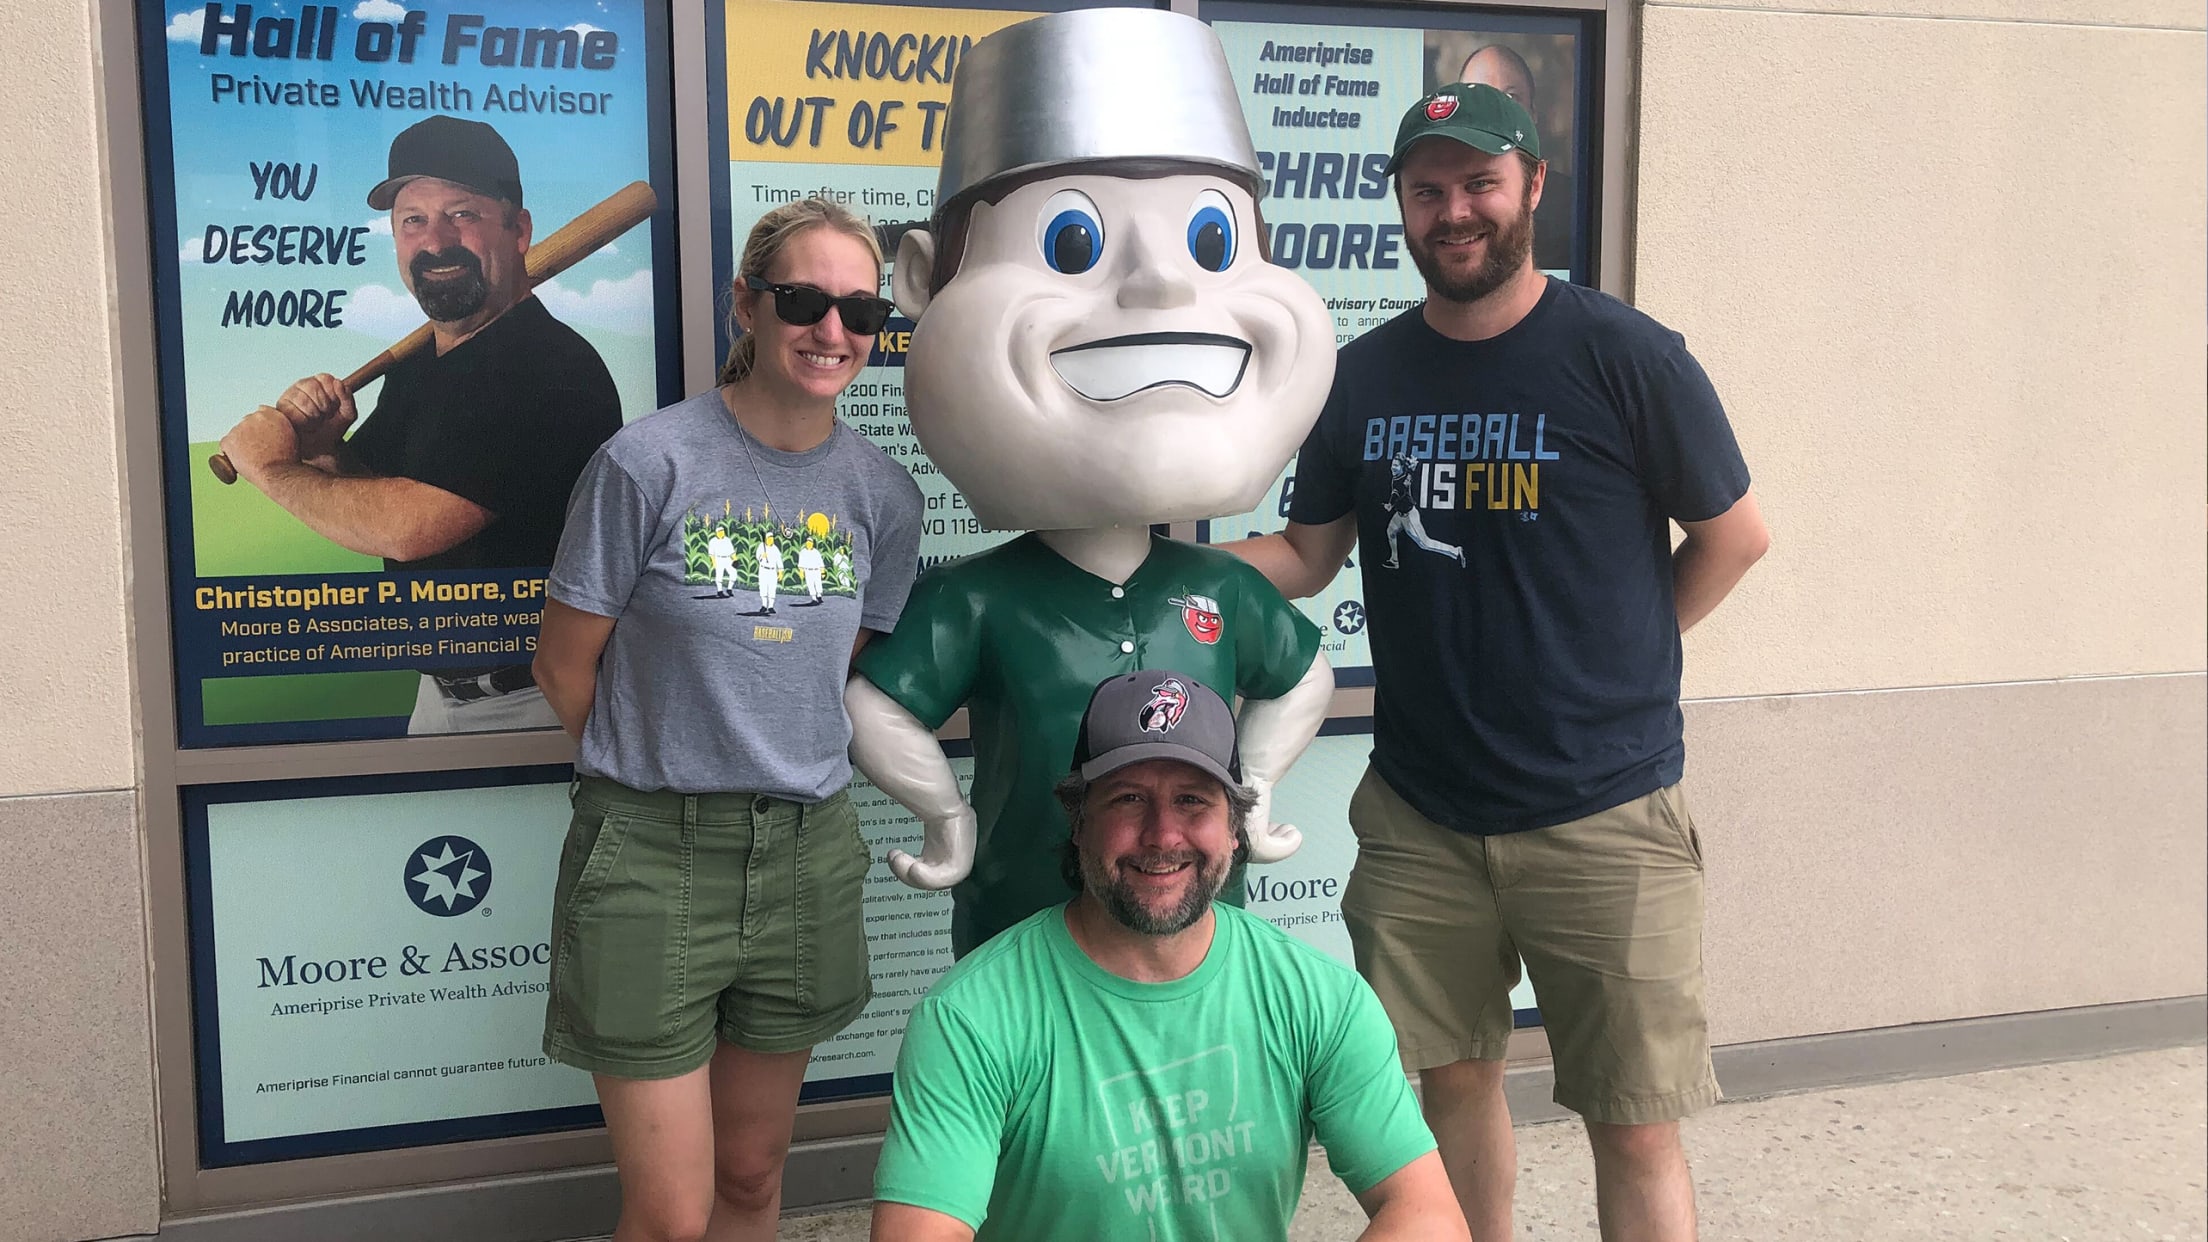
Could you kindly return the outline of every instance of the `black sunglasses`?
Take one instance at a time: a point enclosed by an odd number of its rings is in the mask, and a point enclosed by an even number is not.
[[[793,326],[809,326],[823,319],[831,307],[837,309],[844,328],[856,334],[873,335],[884,327],[894,307],[891,301],[877,296],[855,295],[832,297],[823,291],[806,285],[769,283],[756,276],[746,276],[745,285],[754,292],[772,292],[776,317]]]

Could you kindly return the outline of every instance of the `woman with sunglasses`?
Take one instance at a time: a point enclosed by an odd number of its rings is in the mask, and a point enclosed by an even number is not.
[[[545,1050],[551,1058],[594,1074],[624,1195],[616,1241],[772,1238],[797,1099],[811,1047],[850,1023],[871,997],[860,895],[870,856],[847,796],[850,727],[840,699],[850,660],[869,635],[892,627],[917,569],[921,494],[904,469],[837,419],[834,403],[864,366],[890,306],[878,296],[882,261],[872,229],[841,206],[813,199],[773,209],[750,231],[734,292],[733,319],[742,332],[715,389],[631,423],[598,451],[571,495],[533,669],[577,748],[574,810],[556,886]]]

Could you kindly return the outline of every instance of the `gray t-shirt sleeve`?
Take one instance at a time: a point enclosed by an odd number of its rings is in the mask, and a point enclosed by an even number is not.
[[[900,467],[890,465],[879,525],[873,540],[869,580],[860,625],[865,629],[886,633],[893,629],[905,606],[918,571],[918,553],[923,502],[921,492],[911,476]]]
[[[602,447],[586,466],[570,496],[565,523],[549,581],[549,595],[565,605],[600,616],[618,618],[624,612],[647,563],[662,507]]]

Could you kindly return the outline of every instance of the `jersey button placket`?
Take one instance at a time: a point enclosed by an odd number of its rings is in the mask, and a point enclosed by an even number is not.
[[[1127,604],[1125,587],[1121,585],[1113,585],[1110,589],[1111,598],[1123,605],[1121,612],[1123,625],[1123,633],[1131,635],[1139,634],[1132,606]],[[1132,637],[1123,640],[1118,644],[1120,655],[1125,656],[1133,656],[1136,650],[1136,643]]]

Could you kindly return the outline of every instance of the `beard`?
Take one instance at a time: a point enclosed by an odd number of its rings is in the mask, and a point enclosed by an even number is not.
[[[1131,885],[1120,877],[1117,867],[1083,851],[1081,858],[1082,879],[1087,893],[1098,901],[1114,921],[1143,936],[1165,936],[1175,934],[1193,925],[1206,912],[1225,883],[1232,864],[1231,857],[1206,855],[1193,851],[1132,857],[1128,860],[1147,865],[1195,863],[1193,878],[1181,898],[1163,910],[1147,906],[1136,896]]]
[[[1496,226],[1488,238],[1485,257],[1470,272],[1458,272],[1445,268],[1435,250],[1442,241],[1462,241],[1477,233],[1477,227],[1445,226],[1435,228],[1421,238],[1405,238],[1408,249],[1432,296],[1451,302],[1472,304],[1503,286],[1524,267],[1532,251],[1533,224],[1529,185],[1515,217]]]
[[[413,292],[428,318],[434,322],[449,323],[465,319],[482,309],[490,293],[479,258],[463,247],[456,246],[446,251],[418,253],[410,265]],[[429,268],[458,266],[463,271],[447,277],[429,277],[424,274]]]

